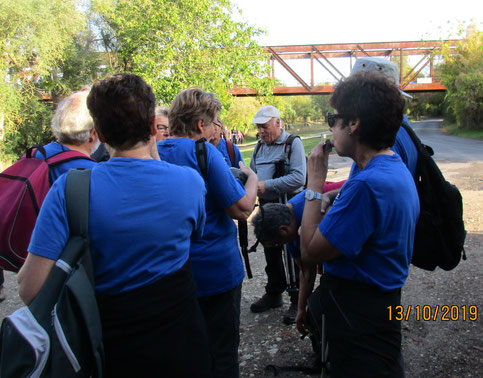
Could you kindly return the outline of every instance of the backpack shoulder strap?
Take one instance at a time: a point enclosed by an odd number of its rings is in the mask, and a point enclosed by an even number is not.
[[[73,160],[82,159],[88,160],[95,161],[95,160],[88,156],[78,151],[72,150],[66,150],[68,151],[63,151],[54,155],[45,160],[48,164],[50,168],[51,167]]]
[[[70,238],[78,236],[85,240],[86,247],[83,251],[83,255],[73,256],[67,256],[63,253],[61,257],[65,262],[71,265],[82,259],[85,270],[91,281],[94,285],[94,279],[92,263],[89,248],[88,226],[89,216],[90,183],[91,169],[70,169],[66,178],[66,186],[65,191],[67,218],[69,223],[70,234]]]
[[[237,168],[235,164],[235,153],[234,146],[233,142],[227,140],[226,143],[229,156],[231,164],[232,167],[236,167]]]
[[[75,235],[87,237],[88,227],[89,204],[90,182],[91,170],[75,169],[70,169],[66,179],[66,187],[65,191],[67,216],[71,235]]]
[[[252,158],[255,162],[256,156],[261,147],[262,142],[261,141],[260,139],[259,141],[258,141],[253,154]]]
[[[207,155],[205,142],[205,138],[201,138],[195,142],[195,146],[197,161],[199,167],[203,177],[205,180],[207,177]]]
[[[285,144],[285,153],[287,153],[287,148],[288,150],[287,158],[289,162],[290,160],[290,159],[292,151],[292,144],[295,139],[298,138],[300,139],[300,137],[296,135],[290,134],[288,138],[286,139]]]

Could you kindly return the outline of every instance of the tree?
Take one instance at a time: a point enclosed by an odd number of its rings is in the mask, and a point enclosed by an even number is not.
[[[454,112],[459,127],[465,129],[483,129],[483,54],[481,53],[483,49],[483,33],[477,29],[475,25],[471,25],[466,31],[466,38],[460,41],[453,55],[448,48],[443,48],[443,53],[444,61],[441,66],[442,82],[447,88],[447,99],[453,112]]]
[[[3,158],[12,159],[16,158],[26,146],[43,142],[44,137],[49,138],[49,133],[45,133],[45,124],[49,122],[52,113],[51,104],[39,101],[45,93],[41,85],[43,79],[50,75],[52,68],[64,58],[66,48],[72,43],[72,39],[80,28],[83,22],[82,14],[77,10],[73,1],[59,0],[0,0],[0,71],[2,75],[0,82],[0,114],[3,119],[2,125],[4,142],[1,146]]]
[[[176,1],[158,0],[93,0],[93,9],[98,15],[102,44],[109,57],[110,67],[113,72],[132,72],[140,75],[151,85],[158,99],[165,104],[171,102],[178,92],[195,84],[205,90],[215,92],[223,103],[230,103],[230,96],[227,91],[234,87],[249,87],[268,94],[273,83],[267,76],[269,67],[265,64],[266,58],[263,52],[252,38],[262,32],[244,23],[232,21],[232,13],[234,9],[229,0],[180,0]]]

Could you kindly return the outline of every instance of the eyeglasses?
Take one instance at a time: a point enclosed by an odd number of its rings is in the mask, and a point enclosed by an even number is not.
[[[329,126],[330,127],[334,127],[335,124],[337,119],[342,118],[343,118],[343,116],[339,114],[337,114],[327,113],[327,115],[326,120]]]
[[[212,123],[216,126],[220,128],[222,127],[222,124],[216,123],[218,122],[213,121]]]
[[[160,125],[156,125],[157,130],[160,131],[166,131],[168,130],[168,126],[163,125],[159,124]]]

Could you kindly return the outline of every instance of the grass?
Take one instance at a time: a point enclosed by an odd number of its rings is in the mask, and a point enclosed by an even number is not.
[[[455,124],[446,124],[444,121],[443,125],[443,129],[446,133],[457,136],[480,140],[483,140],[483,129],[481,130],[467,130],[461,129]]]

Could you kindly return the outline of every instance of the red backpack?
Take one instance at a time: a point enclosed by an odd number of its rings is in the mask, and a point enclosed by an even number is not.
[[[49,175],[49,168],[71,160],[80,159],[91,159],[78,151],[68,150],[46,158],[46,153],[44,147],[36,146],[27,150],[26,154],[18,161],[0,174],[0,268],[15,272],[19,270],[25,260],[30,239],[41,205],[51,186]],[[43,154],[44,159],[33,158],[36,148]]]

